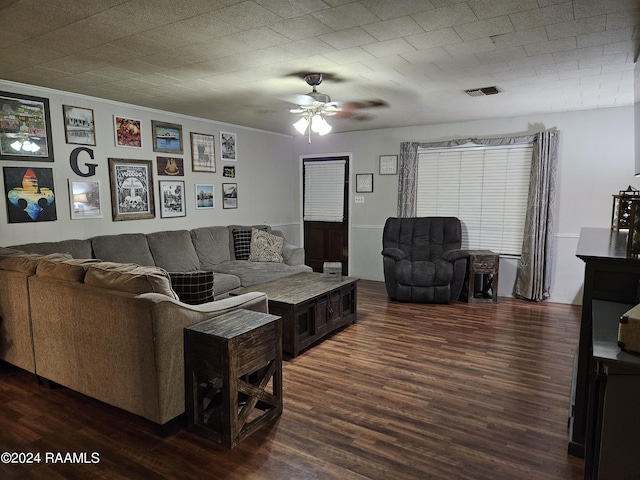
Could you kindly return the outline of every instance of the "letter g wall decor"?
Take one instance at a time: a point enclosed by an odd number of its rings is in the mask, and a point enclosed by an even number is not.
[[[78,156],[81,152],[86,151],[89,155],[90,159],[94,160],[94,154],[92,149],[85,147],[78,147],[73,150],[70,155],[70,165],[74,173],[82,177],[88,177],[96,175],[96,170],[97,164],[89,163],[84,164],[88,169],[88,173],[84,173],[79,169],[78,162]]]

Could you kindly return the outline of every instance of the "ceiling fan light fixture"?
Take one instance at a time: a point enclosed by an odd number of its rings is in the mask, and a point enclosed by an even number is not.
[[[305,133],[307,128],[309,125],[309,120],[305,117],[301,117],[299,120],[294,123],[293,124],[294,128],[301,134]]]
[[[319,114],[315,114],[311,119],[311,130],[316,133],[322,136],[328,134],[332,129],[328,122]]]

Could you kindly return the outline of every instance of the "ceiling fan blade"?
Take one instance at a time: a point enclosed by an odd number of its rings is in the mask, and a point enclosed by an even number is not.
[[[311,105],[315,102],[315,99],[309,95],[303,94],[297,94],[295,95],[289,95],[282,98],[283,100],[296,105],[306,106]]]
[[[388,107],[389,105],[388,103],[382,100],[378,99],[372,100],[352,101],[340,102],[340,107],[344,110],[350,110],[363,109],[384,107]]]

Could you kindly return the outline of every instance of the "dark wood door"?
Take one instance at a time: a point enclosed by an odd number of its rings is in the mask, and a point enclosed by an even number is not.
[[[317,162],[328,161],[345,160],[345,167],[344,178],[339,180],[342,186],[341,190],[343,197],[343,213],[341,221],[320,221],[304,220],[303,226],[304,230],[305,263],[313,268],[317,272],[322,272],[324,262],[342,262],[342,275],[348,275],[348,203],[347,199],[348,189],[348,157],[327,157],[323,158],[304,159],[305,163],[309,161]]]

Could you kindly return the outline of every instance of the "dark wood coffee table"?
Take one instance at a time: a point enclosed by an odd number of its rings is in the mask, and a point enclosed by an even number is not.
[[[349,324],[355,323],[357,319],[357,286],[358,278],[343,276],[340,281],[324,279],[323,273],[303,272],[265,283],[237,290],[231,294],[236,295],[257,291],[267,293],[270,313],[282,317],[283,327],[282,350],[295,358],[303,349],[322,339],[335,330]]]

